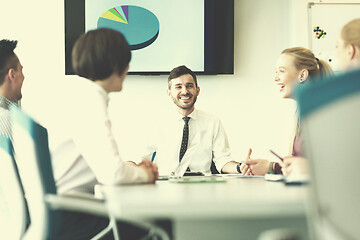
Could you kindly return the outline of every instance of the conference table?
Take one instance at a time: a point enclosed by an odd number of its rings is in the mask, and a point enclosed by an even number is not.
[[[309,239],[307,224],[305,215],[307,206],[308,186],[304,185],[298,186],[289,186],[281,182],[267,181],[262,177],[245,177],[238,175],[220,175],[205,177],[186,177],[182,179],[158,180],[155,184],[135,185],[103,186],[102,190],[110,213],[115,219],[130,219],[144,221],[171,220],[173,238],[177,240],[226,239],[258,239],[259,234],[266,230],[283,228],[297,231],[303,239]]]

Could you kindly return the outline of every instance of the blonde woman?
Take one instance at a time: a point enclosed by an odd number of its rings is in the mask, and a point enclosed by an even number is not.
[[[351,21],[344,26],[341,31],[340,36],[337,43],[337,56],[339,64],[341,68],[344,72],[360,68],[360,18]]]
[[[360,18],[353,20],[349,22],[342,28],[337,44],[337,57],[341,70],[345,72],[360,69]],[[294,157],[290,158],[285,158],[283,164],[281,164],[284,175],[294,174],[304,174],[308,173],[308,168],[306,159],[302,158],[297,158]]]
[[[316,79],[319,77],[323,77],[334,74],[331,68],[326,62],[315,57],[315,56],[311,50],[301,47],[296,47],[283,50],[276,63],[276,72],[274,80],[279,87],[279,91],[282,97],[286,99],[294,99],[293,94],[294,88],[299,84]],[[250,149],[247,157],[245,161],[246,164],[242,164],[240,168],[241,172],[246,175],[264,175],[267,173],[281,174],[282,173],[280,164],[263,159],[251,159],[251,154],[252,150]],[[301,129],[298,120],[297,122],[290,154],[286,159],[293,156],[301,156]]]

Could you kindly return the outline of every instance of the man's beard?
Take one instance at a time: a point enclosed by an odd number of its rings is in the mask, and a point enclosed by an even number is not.
[[[197,99],[197,98],[196,94],[194,97],[193,95],[193,100],[191,104],[187,105],[182,105],[180,101],[181,101],[181,100],[177,98],[173,98],[173,102],[180,108],[186,110],[193,108],[194,105]],[[187,96],[189,95],[184,95]]]

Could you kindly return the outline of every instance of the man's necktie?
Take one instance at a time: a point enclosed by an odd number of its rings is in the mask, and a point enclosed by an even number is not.
[[[190,119],[190,117],[183,117],[182,119],[184,120],[185,124],[184,123],[183,134],[182,141],[180,151],[179,158],[179,162],[181,161],[187,149],[189,133],[189,127],[188,123]]]

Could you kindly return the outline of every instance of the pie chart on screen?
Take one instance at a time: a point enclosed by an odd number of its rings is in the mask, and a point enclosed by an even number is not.
[[[123,5],[112,8],[103,13],[99,18],[97,24],[97,28],[109,28],[120,32],[124,35],[130,46],[132,50],[136,50],[141,49],[147,47],[153,43],[157,38],[159,34],[159,23],[158,19],[155,14],[147,9],[138,6],[128,5]]]

